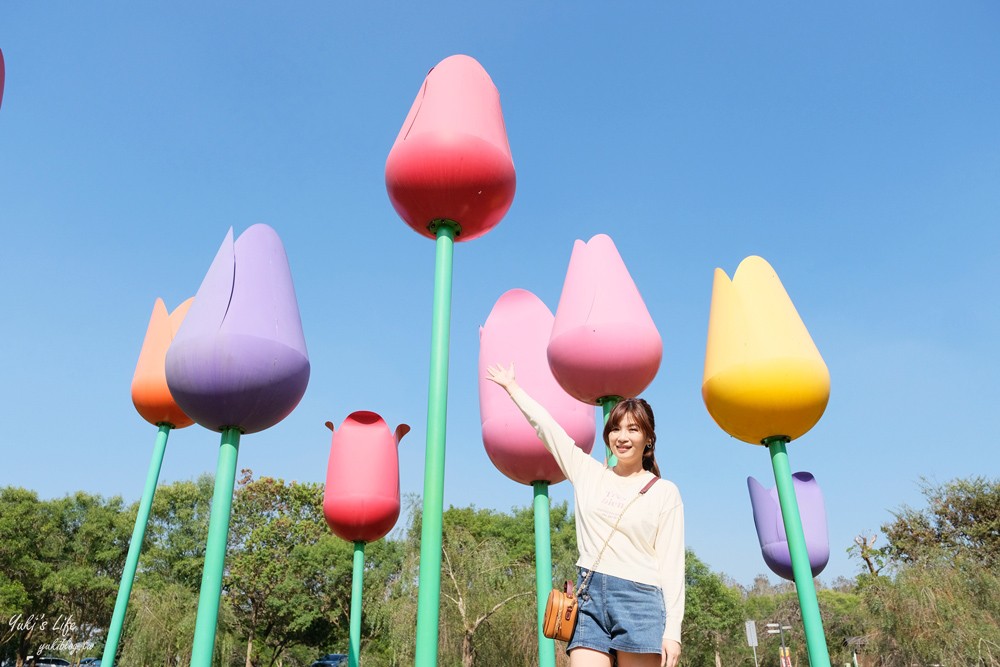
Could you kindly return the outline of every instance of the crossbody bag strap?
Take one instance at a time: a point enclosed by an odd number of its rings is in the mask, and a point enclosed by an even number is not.
[[[589,583],[592,573],[599,563],[614,533],[617,529],[624,514],[634,502],[651,488],[660,478],[654,475],[644,487],[640,490],[638,494],[631,499],[622,510],[617,518],[612,530],[609,534],[597,556],[593,566],[588,572],[576,593],[577,598],[583,593]]]

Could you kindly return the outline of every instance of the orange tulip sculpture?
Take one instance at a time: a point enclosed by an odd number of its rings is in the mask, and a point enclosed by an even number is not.
[[[134,577],[170,430],[190,426],[193,422],[174,401],[166,382],[165,359],[171,343],[193,300],[188,298],[169,315],[163,300],[158,298],[155,302],[135,371],[131,389],[133,403],[143,419],[158,427],[158,433],[125,564],[101,663],[110,667],[114,665]]]
[[[767,447],[770,454],[803,622],[811,667],[830,666],[830,661],[817,600],[810,561],[785,445],[809,431],[824,413],[829,397],[830,379],[827,367],[775,271],[763,258],[752,256],[742,261],[731,281],[720,268],[715,273],[707,340],[702,394],[708,411],[721,428],[738,440]]]

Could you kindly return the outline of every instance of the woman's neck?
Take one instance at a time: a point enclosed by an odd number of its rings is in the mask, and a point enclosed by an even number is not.
[[[632,466],[626,467],[619,461],[612,469],[617,476],[624,477],[629,477],[644,472],[641,463],[637,466]]]

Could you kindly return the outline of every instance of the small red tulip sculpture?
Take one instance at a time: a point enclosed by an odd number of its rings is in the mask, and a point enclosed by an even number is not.
[[[330,421],[326,426],[334,431],[328,464],[323,509],[328,525],[337,536],[354,543],[354,555],[349,639],[349,667],[359,665],[359,655],[365,543],[381,539],[393,528],[400,513],[400,497],[398,444],[411,427],[401,423],[392,433],[380,414],[368,411],[356,411],[349,415],[337,432]]]
[[[333,433],[324,494],[324,514],[331,529],[338,537],[353,542],[372,542],[385,536],[395,524],[400,512],[400,492],[398,458],[398,444],[411,427],[402,423],[392,432],[379,414],[368,411],[355,411],[348,416],[339,430]],[[333,424],[328,421],[327,426],[333,430]]]

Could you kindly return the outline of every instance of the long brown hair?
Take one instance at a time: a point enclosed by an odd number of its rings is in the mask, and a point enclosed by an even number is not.
[[[655,420],[652,409],[648,403],[642,398],[628,398],[620,401],[613,407],[604,426],[603,437],[605,444],[610,447],[609,436],[613,427],[619,423],[627,414],[637,424],[648,441],[648,445],[644,448],[642,458],[642,467],[657,476],[661,476],[655,457],[656,436],[655,431]]]

